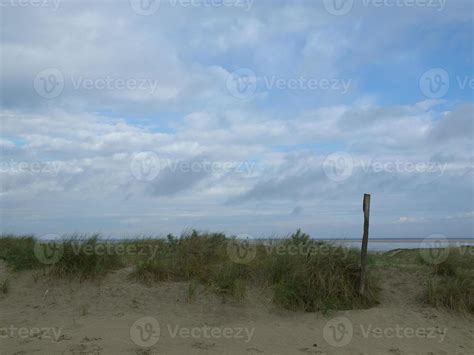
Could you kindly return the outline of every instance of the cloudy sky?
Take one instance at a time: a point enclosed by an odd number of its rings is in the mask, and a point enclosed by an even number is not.
[[[474,56],[473,2],[469,0],[382,0],[273,1],[259,0],[109,0],[105,1],[53,0],[1,0],[1,89],[0,116],[1,182],[0,199],[2,233],[61,234],[71,232],[97,232],[117,236],[175,233],[191,228],[257,236],[281,236],[300,227],[315,237],[360,237],[362,226],[362,194],[372,193],[371,230],[372,237],[425,237],[434,233],[463,239],[474,236],[473,182]]]

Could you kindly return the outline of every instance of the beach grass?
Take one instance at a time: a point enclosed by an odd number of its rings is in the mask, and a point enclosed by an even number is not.
[[[364,295],[359,294],[360,250],[312,239],[300,230],[281,239],[257,240],[242,240],[219,233],[208,233],[192,230],[178,237],[171,235],[162,238],[144,237],[122,240],[107,240],[98,235],[77,235],[65,236],[56,242],[60,251],[53,263],[46,263],[37,256],[37,244],[42,242],[31,235],[23,236],[4,235],[0,237],[0,257],[12,271],[34,270],[35,283],[40,278],[64,278],[82,281],[101,278],[116,270],[129,267],[128,279],[149,284],[164,282],[188,282],[187,299],[191,304],[196,298],[197,290],[205,290],[214,293],[225,301],[230,298],[243,301],[249,288],[270,290],[274,304],[285,309],[308,312],[368,308],[378,304],[380,296],[380,281],[377,270],[382,267],[415,268],[426,274],[426,287],[422,298],[428,304],[457,311],[473,312],[474,292],[472,248],[452,248],[443,262],[431,263],[420,257],[420,250],[403,250],[387,253],[369,253],[369,270]]]

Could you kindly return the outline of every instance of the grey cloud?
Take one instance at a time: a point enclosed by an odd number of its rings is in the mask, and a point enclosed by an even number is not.
[[[328,14],[321,3],[299,1],[283,5],[256,1],[249,13],[236,9],[185,9],[163,3],[156,15],[145,17],[134,14],[127,1],[62,1],[58,12],[40,9],[2,7],[2,34],[1,161],[54,162],[60,165],[58,174],[22,172],[2,174],[1,205],[1,231],[23,232],[108,231],[118,232],[155,231],[157,223],[174,232],[186,226],[252,233],[251,227],[264,233],[292,230],[296,223],[313,231],[360,231],[360,197],[365,191],[374,193],[374,232],[382,234],[430,231],[433,227],[427,223],[423,228],[395,231],[383,224],[400,216],[441,216],[472,208],[472,105],[458,108],[454,103],[435,104],[379,105],[377,93],[363,91],[368,83],[360,78],[373,68],[384,69],[384,65],[422,64],[423,50],[447,49],[445,37],[438,41],[437,36],[451,36],[448,53],[454,53],[472,38],[470,32],[454,36],[444,27],[471,22],[470,2],[450,1],[443,13],[415,8],[374,8],[355,6],[352,13],[340,18]],[[313,91],[266,93],[242,101],[231,97],[224,87],[228,73],[240,67],[249,67],[259,74],[292,77],[303,75],[350,77],[361,86],[345,97],[326,95]],[[449,163],[443,175],[355,171],[348,180],[337,184],[326,177],[320,166],[325,155],[342,149],[358,157],[383,161],[412,161]],[[155,151],[164,159],[191,164],[205,157],[221,161],[256,161],[259,167],[246,174],[220,174],[167,167],[150,183],[137,182],[131,175],[129,162],[135,152]],[[147,78],[158,81],[156,96],[146,92],[73,88],[72,79],[105,77]],[[67,81],[63,92],[55,99],[45,100],[34,91],[32,81],[39,70],[50,67],[61,69]],[[446,230],[472,233],[472,220]],[[432,30],[413,38],[413,27],[422,28],[427,23]],[[415,45],[417,40],[424,42],[422,48],[406,47],[405,42]],[[447,107],[454,110],[443,117],[436,112]],[[438,223],[439,232],[447,225]]]
[[[430,133],[430,137],[435,141],[442,142],[451,141],[457,139],[463,139],[474,140],[474,104],[466,104],[444,115],[441,119],[433,128]]]
[[[297,206],[291,211],[290,215],[294,216],[298,216],[302,214],[303,208],[301,206]]]
[[[176,194],[190,189],[207,177],[212,173],[204,167],[202,163],[204,159],[200,157],[191,160],[175,161],[170,161],[160,173],[157,178],[152,181],[151,186],[147,189],[151,195],[160,197],[161,196],[172,196]]]

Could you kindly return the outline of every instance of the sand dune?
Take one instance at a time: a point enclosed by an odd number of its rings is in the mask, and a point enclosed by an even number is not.
[[[383,270],[382,304],[371,309],[334,312],[330,314],[290,312],[275,308],[268,295],[261,291],[249,291],[245,300],[240,303],[229,299],[225,302],[202,289],[198,290],[194,301],[189,302],[187,294],[188,283],[159,283],[149,286],[127,280],[128,269],[123,269],[108,276],[101,281],[79,283],[36,276],[35,272],[9,273],[2,264],[1,277],[10,276],[11,292],[0,297],[1,327],[0,354],[243,354],[472,354],[474,347],[474,319],[470,316],[457,315],[425,306],[416,297],[424,279],[415,272],[388,268]]]

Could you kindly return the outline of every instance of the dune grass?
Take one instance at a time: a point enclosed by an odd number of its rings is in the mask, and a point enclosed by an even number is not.
[[[99,235],[85,236],[71,235],[56,243],[61,246],[57,261],[51,265],[45,264],[35,253],[35,246],[40,242],[32,236],[23,236],[19,237],[11,236],[6,236],[0,237],[0,259],[5,261],[10,268],[15,271],[42,269],[47,269],[46,275],[54,277],[63,277],[76,278],[80,280],[91,279],[105,275],[110,271],[124,266],[122,257],[116,253],[98,252],[100,243],[106,243],[99,240]],[[33,278],[37,278],[39,274],[35,274]]]
[[[197,282],[205,285],[208,289],[225,298],[231,296],[238,298],[243,298],[245,291],[242,281],[248,277],[248,267],[236,264],[231,261],[226,253],[227,240],[224,234],[218,233],[200,233],[193,231],[179,238],[169,235],[167,239],[154,246],[154,252],[135,259],[136,265],[129,277],[148,283],[158,281],[189,281],[193,283]]]
[[[62,255],[60,259],[50,267],[49,274],[52,276],[77,278],[81,281],[87,279],[92,279],[106,275],[110,271],[118,269],[124,266],[123,257],[115,252],[108,252],[103,248],[100,247],[99,235],[95,235],[90,238],[77,236],[74,236],[62,242]]]
[[[445,277],[441,280],[431,279],[428,282],[425,293],[425,299],[428,303],[437,307],[441,306],[458,312],[465,312],[474,314],[474,279],[472,275],[472,271],[467,271],[458,271],[455,276]]]
[[[438,263],[430,264],[432,274],[427,283],[423,298],[427,303],[437,307],[443,307],[458,312],[474,313],[474,247],[464,247],[462,248],[452,248],[448,249],[449,254],[444,260]],[[426,264],[426,261],[421,260],[421,262]]]
[[[112,271],[127,265],[132,267],[130,278],[146,283],[165,281],[180,281],[189,283],[188,296],[189,301],[194,300],[198,284],[220,296],[224,301],[229,298],[244,299],[247,287],[259,287],[271,290],[275,304],[287,309],[311,312],[369,307],[378,303],[378,280],[369,274],[364,297],[358,294],[359,270],[359,252],[312,239],[306,234],[299,231],[283,239],[267,241],[252,241],[246,244],[254,252],[249,259],[236,260],[236,255],[230,255],[229,243],[241,243],[220,233],[202,233],[191,231],[178,238],[171,235],[161,239],[146,238],[142,239],[110,242],[95,236],[79,236],[65,237],[61,242],[61,256],[51,265],[43,265],[35,258],[34,245],[37,241],[33,237],[15,238],[11,236],[0,238],[0,246],[6,246],[0,255],[14,270],[39,269],[47,276],[85,280],[103,276]]]
[[[274,302],[286,309],[309,311],[323,311],[360,308],[370,307],[378,303],[379,282],[370,271],[366,284],[366,290],[364,296],[359,295],[360,252],[354,249],[349,249],[323,242],[311,240],[308,235],[301,233],[298,229],[296,233],[281,241],[270,251],[261,255],[262,261],[265,265],[262,269],[263,273],[263,278],[274,290]]]
[[[376,280],[370,275],[364,296],[360,296],[358,292],[360,270],[358,264],[360,258],[357,252],[351,251],[347,254],[343,254],[339,249],[333,249],[330,254],[316,254],[309,257],[301,255],[293,256],[279,256],[269,257],[269,262],[273,265],[268,269],[268,280],[274,283],[274,301],[286,309],[310,311],[326,311],[334,309],[348,309],[369,307],[377,303],[378,288]]]
[[[35,282],[44,277],[56,277],[83,280],[100,278],[115,270],[127,266],[133,268],[128,277],[148,284],[163,281],[188,282],[187,298],[190,303],[195,299],[198,287],[214,292],[225,300],[229,298],[244,299],[247,287],[258,287],[271,290],[275,304],[286,309],[312,312],[370,307],[378,303],[379,285],[376,268],[387,266],[394,267],[418,267],[419,271],[430,273],[422,299],[431,305],[457,311],[474,313],[474,247],[451,248],[446,258],[441,261],[431,262],[420,256],[420,250],[402,250],[383,254],[369,255],[369,272],[364,297],[358,294],[360,251],[353,249],[348,249],[325,242],[313,240],[306,234],[299,231],[282,239],[251,241],[245,245],[253,252],[248,259],[235,260],[236,255],[230,255],[229,244],[242,243],[221,233],[202,233],[192,231],[179,237],[169,235],[165,238],[147,238],[119,241],[104,240],[98,235],[81,235],[65,236],[59,241],[61,252],[53,264],[44,264],[35,252],[38,241],[34,236],[0,236],[0,260],[4,260],[12,271],[36,270],[33,275]],[[8,280],[1,280],[0,293],[8,293],[9,285]]]
[[[252,242],[251,247],[255,249],[255,256],[246,263],[235,263],[229,256],[227,247],[229,242],[236,241],[219,234],[201,234],[195,231],[180,238],[168,238],[167,245],[162,246],[165,253],[158,258],[144,260],[138,263],[130,277],[146,282],[161,281],[197,281],[224,298],[231,297],[244,298],[246,285],[254,285],[272,288],[273,299],[276,304],[286,309],[308,311],[326,311],[332,309],[345,309],[369,307],[377,303],[378,291],[377,280],[370,276],[367,282],[367,291],[363,297],[358,294],[359,266],[359,253],[355,250],[349,250],[318,241],[311,240],[309,236],[299,231],[284,239],[271,241],[271,245],[264,242]]]
[[[34,236],[21,236],[19,237],[11,235],[6,235],[1,237],[0,238],[0,260],[4,260],[14,271],[19,271],[33,269],[43,266],[36,257],[34,253],[34,248],[36,241]]]

